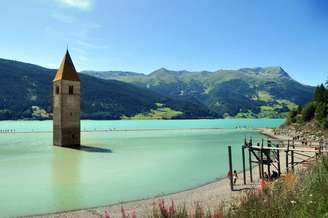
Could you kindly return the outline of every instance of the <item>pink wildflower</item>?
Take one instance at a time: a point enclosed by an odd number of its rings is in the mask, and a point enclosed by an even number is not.
[[[159,204],[160,211],[162,215],[162,216],[167,217],[168,217],[168,213],[169,215],[167,208],[166,209],[164,200],[161,200]]]
[[[111,218],[109,212],[106,210],[105,210],[103,218]]]
[[[224,218],[224,216],[222,212],[218,213],[215,213],[213,218]]]
[[[132,214],[131,218],[137,218],[135,211],[133,211]]]
[[[171,206],[169,208],[169,216],[171,217],[175,217],[176,213],[176,209],[174,203],[174,202],[172,199]]]

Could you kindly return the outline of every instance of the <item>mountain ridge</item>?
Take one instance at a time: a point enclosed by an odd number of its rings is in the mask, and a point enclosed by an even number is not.
[[[169,70],[165,68],[160,68],[148,74],[140,74],[132,76],[117,76],[105,75],[104,79],[112,79],[131,83],[171,97],[190,98],[199,101],[205,105],[218,117],[240,116],[253,117],[260,113],[260,117],[268,116],[279,117],[281,113],[286,113],[281,116],[286,116],[287,111],[299,105],[305,104],[312,96],[314,88],[300,83],[296,81],[280,66],[271,66],[269,67],[241,68],[237,70],[226,70],[222,69],[215,71],[189,71],[183,70],[179,71]],[[91,73],[85,71],[82,73]]]
[[[278,75],[287,77],[291,78],[289,74],[280,66],[269,66],[265,67],[250,67],[240,68],[236,70],[232,69],[220,69],[213,71],[203,70],[199,71],[179,70],[171,70],[167,68],[163,67],[162,67],[151,72],[147,74],[143,73],[134,72],[128,71],[112,71],[110,70],[106,71],[84,70],[80,71],[80,73],[94,75],[98,73],[98,77],[104,76],[102,78],[106,79],[106,73],[108,77],[109,76],[132,76],[130,75],[139,76],[148,76],[153,75],[157,73],[171,73],[179,75],[179,74],[183,74],[210,73],[214,73],[222,71],[243,71],[247,73],[250,72],[256,72],[259,74],[263,73],[261,74],[268,72],[266,71],[272,72]]]
[[[81,71],[82,90],[87,90],[82,95],[82,118],[95,119],[117,119],[133,117],[144,117],[148,114],[155,114],[157,109],[160,115],[164,110],[177,116],[172,118],[210,118],[233,117],[285,117],[288,111],[307,102],[313,95],[314,87],[304,85],[291,78],[280,66],[274,67],[241,68],[237,70],[197,71],[172,71],[165,68],[161,68],[147,75],[128,71]],[[55,69],[48,69],[40,66],[7,59],[0,59],[0,84],[1,88],[0,93],[0,119],[9,119],[34,118],[41,114],[51,113],[51,99],[52,77],[55,73]],[[161,104],[163,108],[156,108]]]

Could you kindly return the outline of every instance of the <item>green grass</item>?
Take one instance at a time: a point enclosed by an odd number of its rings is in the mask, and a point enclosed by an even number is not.
[[[263,106],[265,105],[261,106],[260,105],[261,112],[268,111],[273,111],[274,110],[273,107],[269,106]]]
[[[240,112],[233,118],[257,118],[257,114],[252,113],[254,112],[249,111],[247,112]]]
[[[280,99],[282,100],[278,100],[276,101],[280,104],[279,105],[288,107],[289,110],[296,110],[298,106],[298,105],[290,101],[285,99]]]
[[[264,91],[258,91],[258,100],[266,102],[269,102],[273,100],[273,98],[268,92]]]
[[[147,113],[140,113],[135,115],[131,117],[123,116],[122,119],[141,120],[166,119],[170,119],[175,118],[181,115],[183,115],[183,112],[177,111],[174,110],[168,107],[165,107],[165,105],[160,103],[156,103],[156,109],[151,109],[151,111]]]
[[[275,106],[274,107],[263,105],[264,106],[260,106],[260,112],[256,114],[251,111],[245,112],[240,112],[234,116],[226,116],[223,118],[285,118],[288,116],[288,112],[279,112],[275,109],[280,109]]]

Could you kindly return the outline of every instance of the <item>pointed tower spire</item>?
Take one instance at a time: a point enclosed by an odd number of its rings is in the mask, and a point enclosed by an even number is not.
[[[75,69],[74,65],[70,56],[68,49],[67,48],[66,53],[57,72],[53,81],[63,80],[76,81],[80,81],[78,74]]]

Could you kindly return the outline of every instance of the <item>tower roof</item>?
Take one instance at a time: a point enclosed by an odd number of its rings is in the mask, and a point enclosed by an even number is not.
[[[63,80],[76,81],[80,81],[78,74],[76,71],[68,50],[67,49],[65,55],[57,72],[53,81]]]

